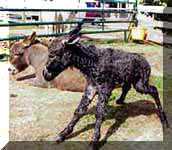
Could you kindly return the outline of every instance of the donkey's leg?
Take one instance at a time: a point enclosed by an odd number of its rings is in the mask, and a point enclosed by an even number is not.
[[[159,116],[161,120],[162,123],[165,123],[167,128],[169,127],[169,124],[165,113],[162,107],[159,96],[157,88],[155,86],[151,86],[150,84],[149,89],[149,93],[154,99],[157,106],[159,112]]]
[[[65,129],[61,132],[60,133],[56,140],[57,142],[61,142],[61,141],[65,140],[65,137],[70,134],[73,130],[74,127],[81,117],[86,114],[88,107],[89,103],[90,104],[94,97],[96,93],[96,89],[90,84],[91,85],[88,85],[82,98],[80,103],[74,113],[74,115],[72,119]]]
[[[45,67],[41,66],[37,68],[36,67],[35,73],[36,71],[36,78],[34,84],[35,86],[44,87],[48,87],[48,86],[50,83],[45,80],[42,73],[43,72],[43,68]]]
[[[99,149],[98,145],[99,143],[98,144],[101,134],[100,135],[101,125],[104,119],[105,111],[106,104],[110,96],[111,92],[110,88],[102,88],[100,92],[99,90],[98,102],[96,108],[96,116],[95,114],[96,118],[95,129],[92,143],[91,144],[91,149],[94,150]]]
[[[149,94],[154,98],[156,105],[158,109],[160,119],[163,125],[165,123],[168,128],[169,126],[169,124],[165,113],[162,107],[159,96],[158,91],[156,87],[148,84],[145,85],[142,81],[143,80],[139,80],[134,87],[135,87],[136,91],[137,91],[143,94]]]
[[[116,100],[116,104],[124,104],[124,101],[126,96],[128,92],[131,88],[131,84],[125,83],[122,87],[122,93],[120,97]]]

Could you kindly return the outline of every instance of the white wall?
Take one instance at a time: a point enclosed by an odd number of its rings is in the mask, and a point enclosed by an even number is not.
[[[8,6],[10,8],[49,8],[47,9],[56,8],[56,9],[63,8],[61,9],[65,8],[68,9],[73,8],[77,8],[79,6],[78,2],[80,1],[78,0],[55,0],[51,1],[47,0],[48,1],[42,0],[0,0],[0,7],[6,7]],[[81,4],[80,3],[80,8],[82,8],[86,5],[83,4],[87,1],[95,1],[93,0],[80,0]],[[128,0],[131,2],[135,2],[137,0]]]
[[[0,0],[0,7],[17,8],[39,8],[37,9],[46,8],[50,9],[57,8],[55,9],[62,8],[77,8],[78,4],[78,0],[56,0],[52,1],[46,0],[48,1],[40,0]]]
[[[7,63],[1,63],[0,61],[0,73],[1,71],[0,78],[0,84],[1,82],[0,87],[1,94],[0,107],[0,116],[1,120],[0,127],[0,149],[1,149],[8,143],[9,139],[9,74],[8,70],[9,66]],[[7,31],[6,31],[7,33],[9,32]]]
[[[78,1],[80,0],[55,0],[51,1],[47,0],[48,1],[42,0],[0,0],[0,7],[9,8],[24,8],[41,9],[71,9],[78,8],[79,6]],[[53,21],[54,19],[54,12],[42,12],[43,20],[44,21]],[[64,14],[63,12],[63,17],[66,19],[68,17],[68,13],[66,11]],[[32,13],[28,12],[26,13],[27,15],[32,14],[38,14],[39,16],[39,13]]]

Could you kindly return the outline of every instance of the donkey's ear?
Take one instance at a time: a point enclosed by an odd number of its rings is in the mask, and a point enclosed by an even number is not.
[[[81,29],[82,31],[82,26],[84,23],[84,21],[82,21],[78,23],[76,27],[72,30],[70,31],[68,35],[71,36],[80,34]]]
[[[36,38],[36,32],[34,32],[30,35],[32,36],[29,36],[29,39],[32,44],[35,40]]]
[[[34,43],[34,42],[36,38],[36,32],[33,32],[30,36],[26,36],[23,41],[23,43],[26,45],[24,46],[29,46],[30,44]]]
[[[10,48],[14,45],[16,41],[10,41],[9,44],[9,48]]]
[[[25,46],[25,47],[30,45],[31,41],[30,43],[29,36],[26,36],[25,38],[24,36],[23,43]]]
[[[71,38],[69,39],[67,43],[67,44],[71,45],[76,43],[80,40],[80,36],[75,36],[77,37]]]
[[[29,40],[29,36],[25,36],[23,40],[23,42],[27,42]]]

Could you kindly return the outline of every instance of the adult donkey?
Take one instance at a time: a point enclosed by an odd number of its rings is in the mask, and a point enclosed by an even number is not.
[[[47,83],[44,79],[41,73],[45,64],[45,63],[48,58],[48,47],[40,42],[40,41],[36,39],[36,32],[33,32],[31,36],[28,36],[23,39],[25,40],[16,41],[18,42],[13,43],[10,49],[10,60],[11,66],[9,69],[9,71],[13,74],[11,75],[15,75],[23,71],[30,66],[32,66],[35,70],[36,78],[34,83],[32,84],[36,85],[45,86]]]
[[[159,112],[159,116],[162,123],[165,123],[168,127],[168,122],[165,114],[161,105],[159,95],[156,87],[149,84],[149,79],[151,71],[151,67],[144,57],[138,54],[134,53],[128,53],[120,50],[110,49],[112,48],[101,49],[94,46],[88,46],[84,45],[79,42],[81,26],[82,24],[81,22],[76,28],[69,33],[69,35],[63,38],[54,39],[49,48],[49,57],[45,68],[43,71],[43,77],[48,81],[54,80],[53,79],[70,66],[73,66],[77,68],[84,74],[88,84],[86,88],[83,96],[80,103],[75,111],[72,119],[68,125],[59,135],[57,139],[58,143],[62,141],[72,132],[74,127],[81,117],[86,114],[89,105],[93,99],[96,94],[98,94],[98,101],[96,107],[96,117],[95,130],[93,138],[91,149],[98,149],[98,142],[100,138],[100,131],[101,125],[103,121],[105,113],[105,107],[107,103],[113,89],[118,85],[122,85],[122,94],[116,102],[119,104],[124,104],[124,100],[132,84],[136,91],[142,94],[150,94],[154,99]]]
[[[43,77],[42,72],[45,65],[48,59],[48,46],[51,42],[51,40],[41,39],[43,40],[37,40],[36,36],[36,32],[34,32],[29,36],[25,37],[25,39],[23,40],[18,41],[13,44],[10,49],[10,60],[11,66],[9,69],[11,73],[11,74],[16,75],[21,72],[23,71],[30,66],[32,66],[35,71],[35,75],[31,76],[32,77],[37,77],[33,79],[35,80],[31,84],[31,85],[43,87],[55,87],[62,90],[75,91],[79,92],[83,91],[85,86],[86,82],[81,74],[78,70],[74,69],[70,69],[70,68],[65,71],[50,83],[47,82]],[[21,78],[17,78],[17,80],[21,80],[27,78],[25,77],[19,77]]]

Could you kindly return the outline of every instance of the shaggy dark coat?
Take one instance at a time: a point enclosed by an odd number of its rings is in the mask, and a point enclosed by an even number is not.
[[[71,121],[65,129],[58,135],[57,141],[62,141],[72,132],[74,127],[81,117],[86,114],[89,105],[93,99],[96,94],[98,94],[98,100],[96,108],[96,119],[94,136],[93,136],[91,149],[97,149],[97,143],[100,138],[100,131],[101,125],[103,121],[105,113],[105,107],[107,103],[112,91],[116,86],[121,85],[122,87],[122,93],[120,97],[117,101],[118,104],[124,104],[124,100],[132,85],[139,93],[146,94],[150,94],[154,99],[159,112],[160,117],[161,121],[166,123],[168,125],[166,117],[161,105],[158,92],[156,87],[152,85],[149,85],[149,79],[151,71],[150,65],[145,58],[138,54],[134,53],[128,53],[120,50],[110,49],[112,48],[101,49],[94,46],[86,46],[77,41],[78,33],[71,36],[73,40],[71,40],[70,36],[64,38],[69,40],[64,42],[63,38],[59,38],[54,40],[49,48],[49,58],[46,66],[43,72],[44,78],[48,81],[53,79],[60,73],[68,67],[71,66],[78,68],[85,76],[87,80],[88,84],[86,88],[83,96],[80,103],[74,113],[74,115]]]

